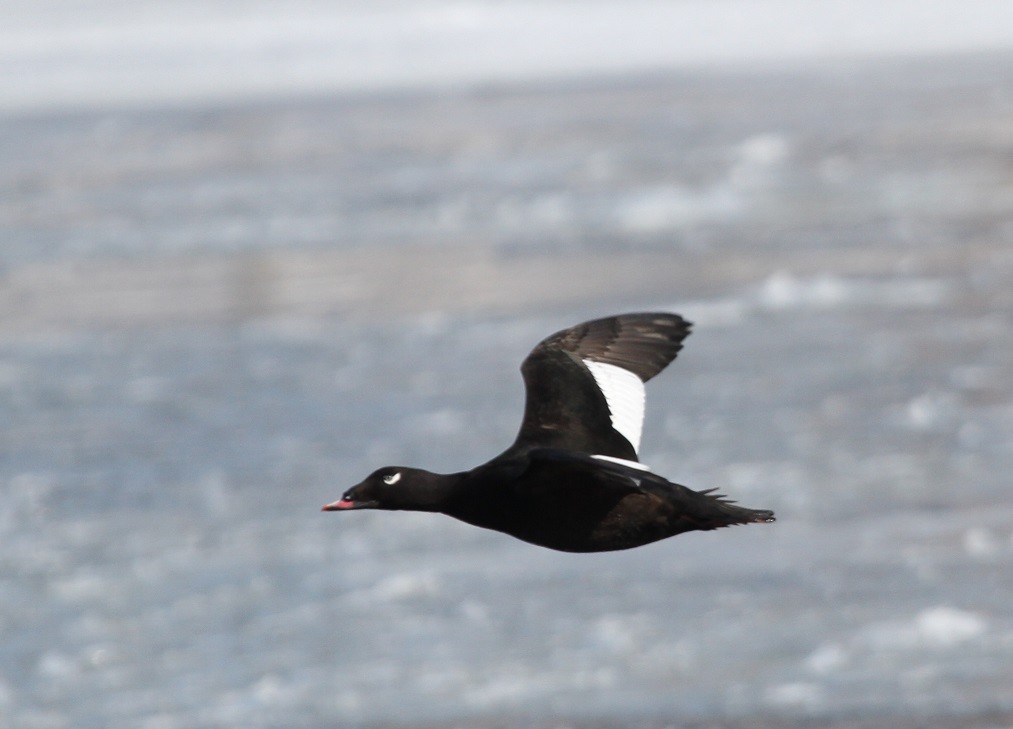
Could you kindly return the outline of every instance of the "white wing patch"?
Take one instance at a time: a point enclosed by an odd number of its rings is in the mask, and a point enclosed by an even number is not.
[[[583,363],[587,366],[604,396],[610,412],[610,416],[613,427],[631,443],[635,452],[639,452],[645,405],[645,387],[640,378],[634,373],[615,365],[584,359]]]
[[[623,465],[632,468],[644,471],[650,472],[651,469],[646,465],[642,463],[605,455],[596,454],[591,457],[600,460],[607,461]]]

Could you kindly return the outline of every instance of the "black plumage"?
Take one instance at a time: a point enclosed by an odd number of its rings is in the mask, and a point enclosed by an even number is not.
[[[538,344],[521,365],[527,393],[524,415],[517,438],[509,448],[491,461],[465,472],[444,475],[407,467],[381,467],[324,510],[349,510],[363,508],[440,512],[477,526],[497,530],[538,545],[573,553],[628,549],[691,530],[708,530],[735,524],[772,522],[772,511],[743,508],[711,491],[695,491],[652,473],[637,461],[643,385],[674,360],[692,326],[675,313],[634,313],[593,320],[553,334]]]

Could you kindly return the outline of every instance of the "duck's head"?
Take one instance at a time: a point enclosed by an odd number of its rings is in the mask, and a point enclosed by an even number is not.
[[[321,507],[325,511],[340,511],[357,509],[416,510],[429,510],[435,508],[442,493],[441,480],[447,477],[416,468],[390,466],[376,470],[360,483],[346,490],[340,499]]]

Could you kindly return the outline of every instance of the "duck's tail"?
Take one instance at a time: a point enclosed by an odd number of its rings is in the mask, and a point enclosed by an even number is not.
[[[646,490],[653,491],[671,506],[672,512],[670,518],[674,533],[697,530],[711,530],[734,525],[756,523],[770,523],[776,521],[773,510],[759,509],[752,509],[740,506],[714,489],[697,491],[675,483],[657,479],[645,480],[644,486]]]
[[[765,509],[753,509],[740,506],[723,495],[715,493],[715,488],[697,492],[687,488],[696,498],[687,499],[685,518],[695,523],[694,529],[707,530],[740,524],[759,523],[773,523],[776,519],[773,511]]]

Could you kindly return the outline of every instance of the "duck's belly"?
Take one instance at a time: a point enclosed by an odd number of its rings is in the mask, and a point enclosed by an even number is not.
[[[593,552],[623,550],[640,546],[672,536],[684,530],[673,526],[671,509],[657,498],[647,494],[636,493],[609,500],[582,499],[562,505],[553,501],[533,499],[526,503],[506,504],[469,513],[450,514],[471,524],[505,533],[527,542],[556,550],[570,552]]]

